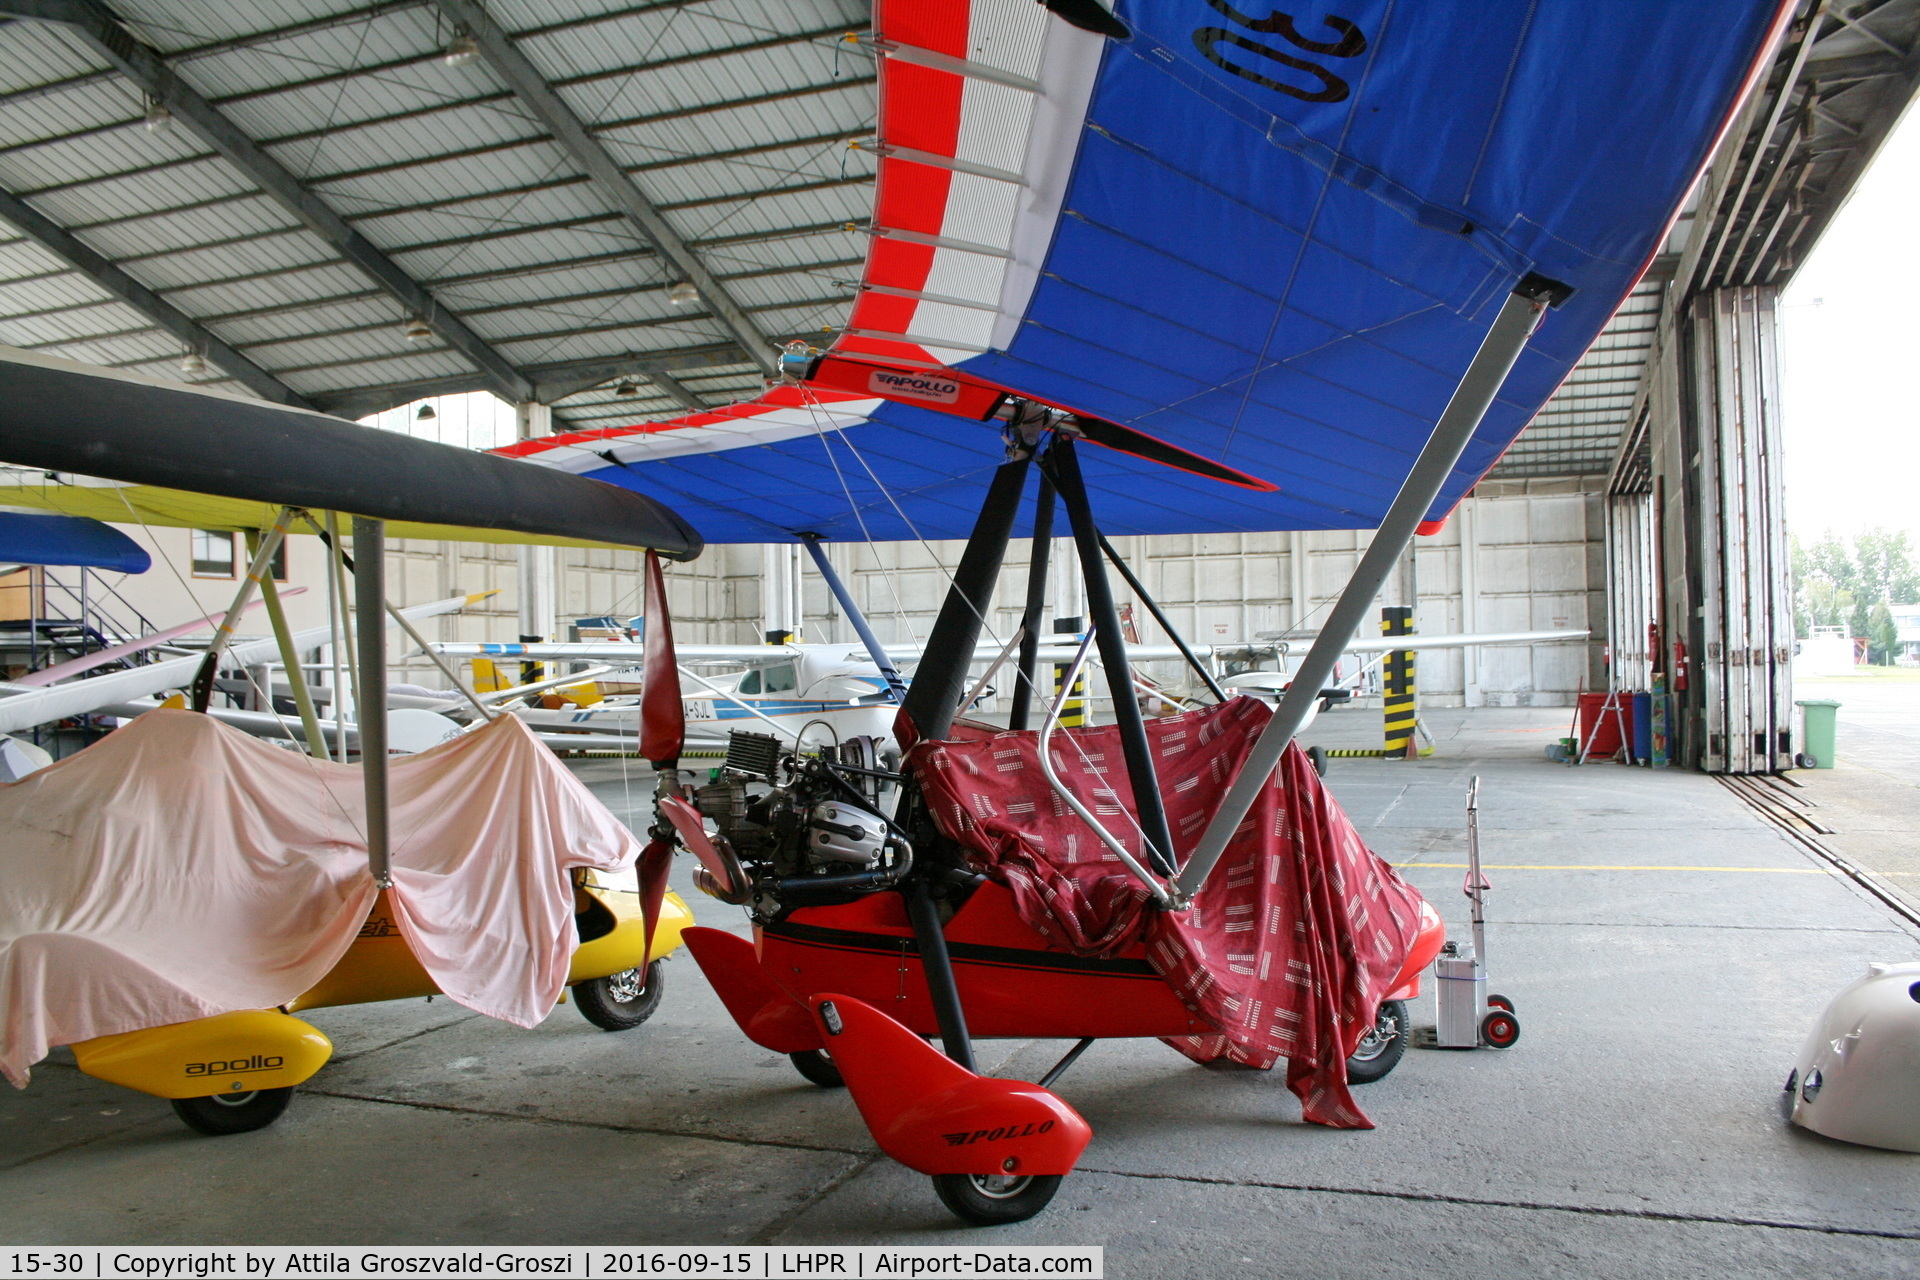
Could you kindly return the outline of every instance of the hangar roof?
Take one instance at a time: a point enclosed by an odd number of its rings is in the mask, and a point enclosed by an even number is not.
[[[863,0],[489,0],[130,0],[18,0],[0,11],[67,19],[10,22],[0,43],[0,217],[19,230],[0,239],[0,342],[140,372],[218,383],[356,416],[427,394],[479,389],[551,402],[576,425],[670,411],[757,391],[774,342],[842,320],[863,255],[873,169],[869,153],[846,147],[873,129],[873,66],[869,52],[846,38],[868,24]],[[632,375],[642,394],[616,400],[610,382]],[[676,305],[668,290],[695,281],[698,294]],[[190,351],[208,366],[198,378],[180,371]]]
[[[775,344],[844,323],[865,256],[873,173],[874,96],[868,0],[486,0],[0,0],[0,104],[0,342],[139,372],[217,384],[356,417],[432,394],[477,390],[553,403],[557,419],[579,429],[681,412],[757,393]],[[1784,282],[1833,215],[1920,83],[1920,0],[1802,1],[1798,23],[1647,277],[1493,475],[1603,474],[1622,447],[1661,310],[1698,287]]]

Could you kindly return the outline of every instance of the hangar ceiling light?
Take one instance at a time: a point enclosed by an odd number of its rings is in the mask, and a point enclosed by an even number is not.
[[[478,60],[481,54],[478,44],[470,35],[462,34],[457,36],[447,45],[442,58],[447,65],[454,67],[465,66]]]

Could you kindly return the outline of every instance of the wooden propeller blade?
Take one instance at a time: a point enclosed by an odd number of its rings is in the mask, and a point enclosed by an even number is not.
[[[1085,439],[1110,449],[1211,479],[1262,492],[1275,492],[1278,486],[1131,428],[1104,420],[1076,415],[1075,420]]]
[[[680,680],[662,568],[657,554],[650,550],[646,557],[644,596],[643,686],[641,700],[641,755],[658,766],[671,767],[681,756],[685,737],[685,710],[680,694]]]

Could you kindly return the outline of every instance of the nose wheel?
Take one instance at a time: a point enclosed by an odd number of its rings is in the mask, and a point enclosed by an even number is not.
[[[844,1088],[845,1081],[829,1054],[822,1048],[789,1054],[789,1059],[798,1072],[811,1083],[824,1088]]]
[[[1040,1212],[1051,1202],[1062,1180],[1062,1175],[1006,1175],[945,1174],[932,1176],[935,1191],[942,1203],[957,1216],[973,1225],[1001,1225],[1025,1220]]]
[[[211,1136],[225,1136],[257,1130],[273,1123],[286,1109],[294,1091],[292,1086],[171,1100],[173,1109],[181,1121],[198,1132]]]
[[[1405,1050],[1409,1027],[1409,1015],[1405,1002],[1396,1000],[1381,1002],[1375,1024],[1361,1040],[1347,1063],[1347,1079],[1349,1084],[1370,1083],[1385,1077],[1397,1066]]]

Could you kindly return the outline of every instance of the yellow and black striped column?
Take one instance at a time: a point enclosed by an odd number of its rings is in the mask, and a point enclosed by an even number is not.
[[[1408,650],[1393,650],[1385,656],[1382,669],[1384,728],[1384,756],[1413,758],[1417,716],[1415,705],[1415,652]],[[1408,606],[1389,606],[1382,609],[1382,632],[1387,637],[1410,635],[1413,631],[1413,609]]]
[[[1067,728],[1085,727],[1089,722],[1088,705],[1085,699],[1086,689],[1086,674],[1084,666],[1081,675],[1075,682],[1072,695],[1063,706],[1059,724]],[[1083,626],[1082,617],[1057,617],[1052,625],[1055,636],[1077,642]],[[1059,697],[1062,682],[1070,664],[1053,664],[1052,689],[1055,700]]]

